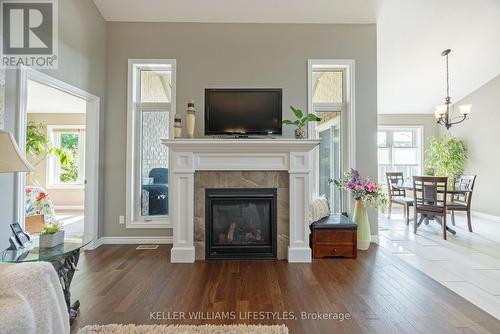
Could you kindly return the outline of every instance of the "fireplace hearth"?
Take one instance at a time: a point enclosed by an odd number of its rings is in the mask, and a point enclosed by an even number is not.
[[[254,189],[242,189],[219,188],[215,189],[206,189],[205,195],[206,213],[205,217],[206,237],[206,259],[276,259],[277,255],[277,189],[260,188]]]

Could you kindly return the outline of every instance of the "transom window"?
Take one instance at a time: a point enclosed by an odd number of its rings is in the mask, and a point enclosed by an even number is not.
[[[167,147],[161,143],[161,139],[170,137],[175,111],[175,60],[129,60],[129,105],[128,122],[129,126],[128,141],[128,174],[127,191],[129,202],[127,208],[126,227],[148,227],[153,228],[168,226],[168,215],[169,211],[168,200],[169,193],[168,166],[169,159]]]
[[[379,126],[377,134],[378,156],[378,175],[379,179],[382,183],[386,183],[386,172],[402,172],[405,178],[409,179],[416,175],[421,175],[422,171],[422,131],[421,127],[389,127]]]

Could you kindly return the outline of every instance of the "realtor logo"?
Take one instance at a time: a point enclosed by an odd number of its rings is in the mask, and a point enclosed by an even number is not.
[[[57,0],[33,0],[29,1],[17,0],[0,0],[2,22],[0,35],[2,36],[1,51],[1,67],[8,68],[14,68],[21,65],[39,68],[57,68],[58,33]]]

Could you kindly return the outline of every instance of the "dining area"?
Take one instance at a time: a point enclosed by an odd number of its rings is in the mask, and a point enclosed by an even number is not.
[[[458,232],[451,226],[456,225],[455,212],[464,212],[466,217],[468,231],[473,232],[471,212],[471,204],[477,175],[459,174],[454,175],[450,178],[441,176],[414,176],[406,179],[403,172],[386,172],[388,198],[387,217],[390,221],[393,206],[400,206],[403,210],[403,217],[407,226],[413,220],[413,231],[416,235],[419,228],[432,223],[436,223],[440,225],[443,239],[447,240],[448,232],[454,235]],[[410,210],[412,210],[413,214],[411,219]]]

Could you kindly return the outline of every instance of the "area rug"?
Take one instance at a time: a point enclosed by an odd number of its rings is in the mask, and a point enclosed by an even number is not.
[[[274,325],[270,326],[258,325],[203,325],[199,326],[189,325],[130,325],[113,324],[109,325],[98,325],[86,326],[78,331],[77,334],[289,334],[288,328],[284,325]]]

